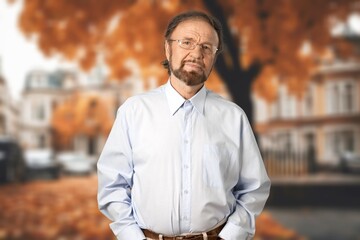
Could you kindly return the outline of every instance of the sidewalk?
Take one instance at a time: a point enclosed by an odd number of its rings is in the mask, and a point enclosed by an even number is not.
[[[360,209],[360,194],[358,194],[360,187],[360,174],[350,174],[320,173],[314,175],[300,176],[284,177],[272,178],[272,185],[269,199],[268,200],[267,206],[272,207],[314,207],[349,208]]]
[[[348,209],[326,208],[277,208],[270,207],[265,209],[267,211],[271,214],[274,219],[278,221],[284,226],[295,231],[302,236],[309,240],[360,240],[360,209]]]

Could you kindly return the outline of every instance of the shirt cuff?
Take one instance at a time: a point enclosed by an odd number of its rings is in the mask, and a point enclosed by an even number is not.
[[[252,239],[252,235],[251,235],[242,228],[230,222],[227,222],[223,229],[221,231],[219,235],[220,238],[227,240],[240,240],[238,239],[245,240],[250,240]]]
[[[117,239],[120,240],[128,239],[137,240],[141,240],[146,239],[146,238],[139,226],[134,224],[126,227],[119,232],[117,233],[113,230],[115,230],[115,226],[112,224],[110,224],[110,228],[112,229],[115,234]]]

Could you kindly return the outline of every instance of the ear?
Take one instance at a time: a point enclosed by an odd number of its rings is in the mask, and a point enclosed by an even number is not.
[[[171,53],[170,47],[171,47],[168,42],[168,41],[165,40],[165,50],[166,58],[169,62],[170,56],[170,51]]]

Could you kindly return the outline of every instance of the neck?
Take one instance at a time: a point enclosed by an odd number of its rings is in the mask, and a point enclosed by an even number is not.
[[[182,81],[173,76],[170,77],[170,82],[174,89],[185,99],[189,99],[193,97],[202,87],[204,84],[205,83],[201,83],[197,85],[191,86],[187,85]]]

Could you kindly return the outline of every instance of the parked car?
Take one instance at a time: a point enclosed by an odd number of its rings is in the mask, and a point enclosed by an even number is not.
[[[6,183],[23,181],[25,179],[24,174],[25,173],[24,168],[24,160],[22,150],[19,144],[14,140],[10,138],[5,137],[1,137],[0,140],[0,183]]]
[[[340,166],[343,172],[347,173],[350,172],[356,172],[360,173],[360,155],[358,155],[352,152],[346,152],[341,156],[340,161]]]
[[[95,159],[89,157],[82,153],[74,152],[63,152],[58,154],[57,155],[57,159],[60,164],[62,168],[62,170],[65,174],[80,175],[88,175],[96,171],[96,163]]]
[[[26,179],[36,179],[40,178],[51,179],[57,179],[60,175],[60,166],[54,157],[53,151],[50,149],[34,149],[25,151],[25,159]]]

